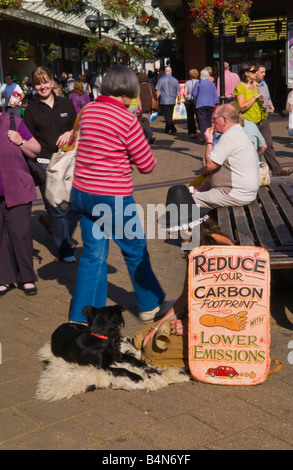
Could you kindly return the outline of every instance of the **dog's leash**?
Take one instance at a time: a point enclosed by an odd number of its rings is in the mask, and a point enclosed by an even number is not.
[[[110,338],[107,336],[101,335],[96,333],[90,332],[91,335],[101,339],[107,340]]]

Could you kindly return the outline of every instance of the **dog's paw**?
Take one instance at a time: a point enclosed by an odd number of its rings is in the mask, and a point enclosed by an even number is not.
[[[143,378],[137,374],[134,373],[129,371],[128,377],[133,381],[136,383],[143,380]]]
[[[153,375],[157,375],[161,376],[163,372],[158,369],[151,367],[149,367],[145,369],[145,371],[149,378]]]

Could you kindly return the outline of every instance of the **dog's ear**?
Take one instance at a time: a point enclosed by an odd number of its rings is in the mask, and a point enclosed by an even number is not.
[[[117,305],[115,306],[118,308],[119,308],[121,313],[125,311],[126,309],[126,307],[125,306]]]
[[[126,308],[120,305],[115,305],[111,307],[110,307],[112,311],[112,320],[114,320],[115,321],[117,325],[122,326],[124,327],[125,325],[124,316],[123,318],[122,312],[126,310]]]
[[[90,326],[91,322],[92,324],[93,318],[97,309],[95,307],[91,306],[87,306],[83,308],[82,313],[87,319]]]

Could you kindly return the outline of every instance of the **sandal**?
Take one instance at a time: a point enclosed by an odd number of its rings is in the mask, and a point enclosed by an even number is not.
[[[0,287],[0,296],[4,296],[6,293],[15,288],[15,286],[12,282],[12,284],[1,284]],[[5,287],[5,289],[1,289],[1,287]]]
[[[37,293],[37,288],[34,284],[34,283],[24,283],[23,286],[24,291],[26,295],[36,295]],[[31,284],[33,287],[24,288],[25,284],[29,284],[29,285]]]

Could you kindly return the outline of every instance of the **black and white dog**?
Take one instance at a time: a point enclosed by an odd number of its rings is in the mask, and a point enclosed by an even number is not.
[[[88,326],[72,323],[66,323],[59,326],[53,333],[51,339],[51,349],[53,354],[57,357],[61,357],[67,362],[76,363],[81,366],[90,365],[109,371],[116,377],[127,377],[135,382],[142,380],[141,376],[122,367],[116,367],[116,364],[126,363],[132,366],[143,369],[149,374],[154,373],[159,374],[158,370],[147,365],[145,362],[138,359],[132,354],[121,352],[121,343],[122,339],[120,330],[124,325],[124,319],[122,313],[125,309],[118,305],[99,308],[91,306],[85,307],[82,312],[88,321]]]

